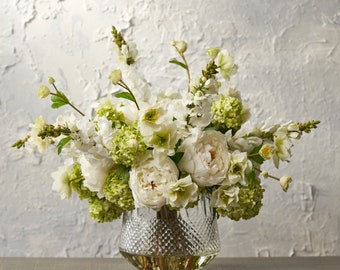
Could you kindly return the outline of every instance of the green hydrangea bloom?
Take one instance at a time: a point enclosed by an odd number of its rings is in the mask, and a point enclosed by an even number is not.
[[[130,210],[134,209],[134,202],[131,190],[128,183],[129,179],[129,170],[123,166],[119,165],[111,171],[109,174],[104,185],[103,190],[105,196],[107,200],[115,204],[123,210]]]
[[[89,201],[89,207],[90,217],[100,223],[106,222],[110,222],[115,219],[119,218],[123,212],[121,208],[114,204],[104,198],[100,199],[97,196],[89,198],[88,203]]]
[[[134,165],[136,161],[138,156],[146,151],[147,147],[143,141],[143,137],[138,130],[135,125],[131,126],[122,126],[113,137],[113,141],[112,157],[116,164],[120,164],[129,167]]]
[[[112,103],[106,102],[105,102],[98,107],[96,111],[97,116],[101,117],[105,117],[109,120],[112,121],[114,129],[115,128],[120,128],[125,122],[125,117],[123,113],[118,111]]]
[[[230,129],[237,131],[241,126],[244,122],[243,111],[243,105],[241,100],[236,97],[220,95],[220,98],[212,102],[211,113],[213,117],[212,120],[212,124],[217,127],[223,132],[225,132]]]
[[[238,185],[240,189],[238,195],[238,202],[235,202],[228,206],[228,209],[217,208],[216,210],[220,216],[227,216],[231,219],[237,221],[242,218],[246,220],[251,218],[257,216],[262,205],[262,201],[264,189],[262,188],[260,180],[255,179],[247,186]]]
[[[73,170],[69,172],[71,173],[69,175],[70,181],[70,185],[73,191],[77,193],[78,193],[79,197],[81,200],[90,198],[91,197],[96,196],[96,193],[91,191],[86,187],[83,184],[84,179],[82,175],[81,167],[79,163],[75,163],[74,165],[73,163]]]

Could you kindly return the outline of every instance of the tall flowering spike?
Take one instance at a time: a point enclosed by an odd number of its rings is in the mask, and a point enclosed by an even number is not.
[[[121,33],[121,32],[118,31],[115,26],[112,26],[112,30],[111,32],[113,36],[113,41],[117,46],[120,50],[124,44],[125,46],[126,44],[126,42],[123,37]]]
[[[320,121],[318,120],[312,120],[308,121],[304,123],[299,123],[299,127],[300,131],[308,133],[311,132],[312,129],[316,129],[318,124],[320,124]]]
[[[112,30],[111,32],[113,36],[113,41],[117,46],[121,54],[120,57],[126,64],[130,65],[135,63],[135,59],[137,54],[137,51],[133,43],[128,44],[125,40],[120,32],[113,26],[112,25]]]

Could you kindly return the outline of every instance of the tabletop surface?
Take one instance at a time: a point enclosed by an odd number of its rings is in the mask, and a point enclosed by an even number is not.
[[[333,257],[297,257],[283,258],[279,257],[263,258],[217,258],[204,268],[204,270],[287,270],[340,270],[340,256],[335,256]],[[118,258],[111,259],[109,258],[16,258],[4,257],[0,259],[0,270],[73,270],[118,270],[135,269],[126,260]]]

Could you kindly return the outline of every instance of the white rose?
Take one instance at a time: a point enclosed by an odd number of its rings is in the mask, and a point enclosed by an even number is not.
[[[166,204],[166,197],[163,195],[167,193],[166,190],[169,184],[177,181],[179,174],[178,170],[174,162],[165,154],[154,151],[152,156],[149,152],[145,159],[144,159],[131,168],[129,184],[132,192],[136,207],[147,207],[158,210]]]
[[[103,186],[107,177],[108,173],[114,164],[112,160],[106,158],[100,157],[102,158],[97,158],[93,155],[88,155],[82,154],[78,161],[81,167],[83,177],[85,179],[83,183],[85,187],[89,188],[90,191],[97,192],[98,197],[100,198],[104,197],[103,190]]]
[[[212,130],[200,132],[197,137],[195,136],[190,137],[184,141],[179,150],[184,152],[184,154],[178,165],[181,170],[190,174],[195,182],[200,186],[212,186],[220,183],[226,178],[228,167],[229,155],[227,145],[226,138],[222,133]]]

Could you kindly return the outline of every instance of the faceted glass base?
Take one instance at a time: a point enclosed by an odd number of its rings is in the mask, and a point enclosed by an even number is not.
[[[150,270],[179,270],[190,269],[188,270],[200,269],[206,265],[217,255],[220,250],[220,245],[217,224],[217,215],[211,206],[209,198],[205,196],[201,196],[197,205],[191,208],[174,211],[165,206],[158,211],[147,208],[139,208],[124,213],[121,235],[121,239],[119,248],[122,255],[130,261],[135,266],[139,269]]]
[[[213,254],[205,256],[163,256],[165,257],[158,256],[154,257],[127,253],[121,251],[121,253],[131,264],[139,269],[148,270],[180,270],[184,269],[189,270],[201,269],[205,266],[216,257],[217,254]]]

